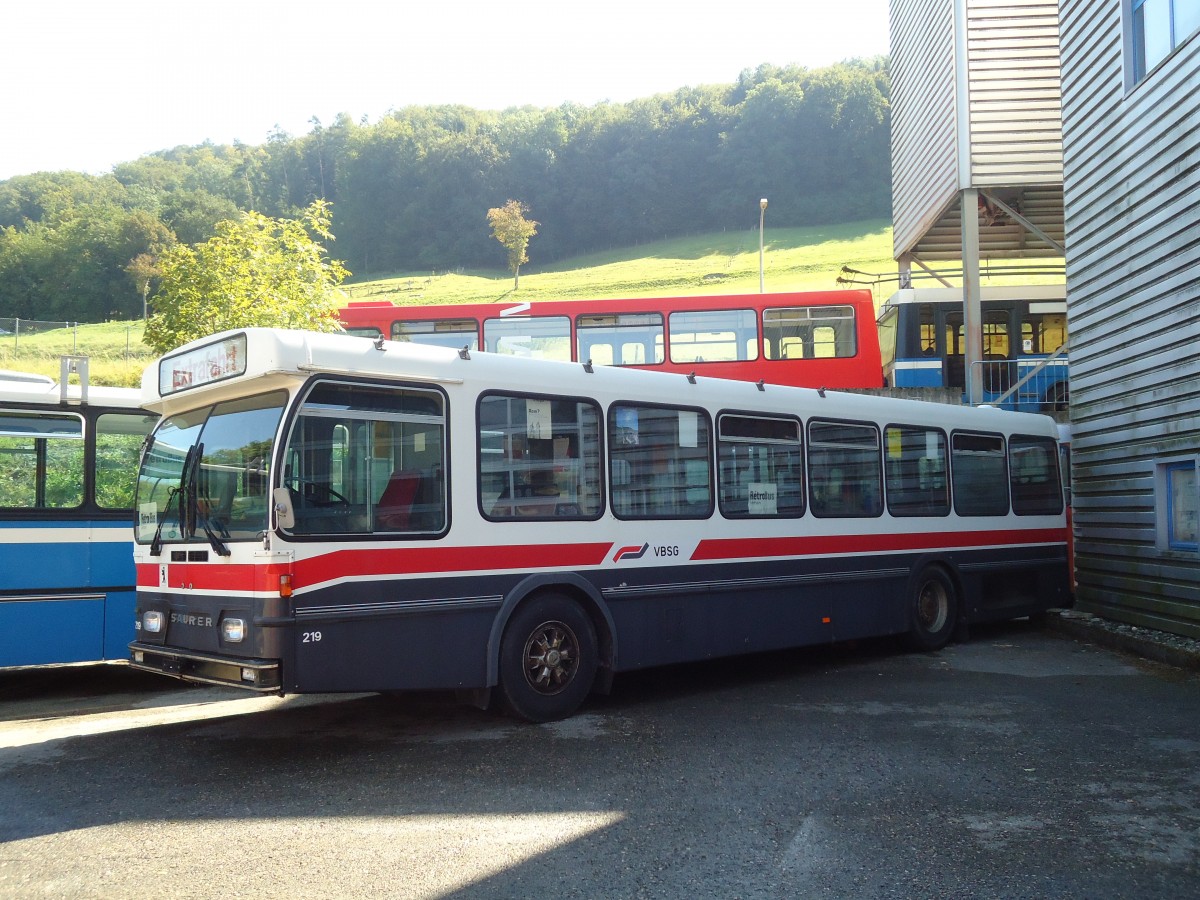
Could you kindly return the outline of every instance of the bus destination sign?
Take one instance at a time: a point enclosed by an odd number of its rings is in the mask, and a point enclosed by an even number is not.
[[[160,396],[164,396],[204,384],[246,373],[246,334],[239,334],[211,344],[166,357],[160,362],[159,383]]]

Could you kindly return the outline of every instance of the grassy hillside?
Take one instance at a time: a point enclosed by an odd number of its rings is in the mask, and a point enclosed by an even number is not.
[[[668,240],[579,257],[554,266],[527,265],[521,272],[519,291],[514,293],[512,276],[505,270],[446,273],[405,273],[373,280],[352,281],[344,287],[351,300],[387,300],[403,305],[586,298],[757,293],[759,282],[758,228]],[[894,275],[891,227],[885,219],[816,228],[765,229],[764,283],[768,292],[834,289],[843,266],[885,276]],[[96,384],[136,386],[152,355],[141,342],[141,322],[116,322],[20,336],[0,334],[0,367],[58,376],[61,354],[90,355],[91,381]],[[876,304],[883,302],[895,288],[894,280],[875,287]],[[531,260],[537,261],[536,237],[530,247]],[[1002,279],[985,279],[985,284],[1000,283]],[[1039,279],[1026,277],[1018,280],[1029,283]],[[497,243],[497,259],[504,251]]]
[[[755,229],[679,238],[575,258],[554,266],[538,267],[536,237],[529,248],[532,262],[521,269],[519,292],[513,293],[513,277],[505,270],[415,274],[409,273],[346,285],[353,300],[388,300],[405,305],[556,299],[712,294],[758,292],[759,283],[759,232]],[[884,219],[818,228],[765,229],[764,272],[767,291],[832,289],[843,265],[870,272],[893,273],[891,227]],[[497,260],[503,257],[503,249],[497,244]]]
[[[60,358],[65,355],[89,356],[89,375],[91,384],[117,386],[139,386],[142,370],[153,360],[153,354],[142,342],[143,324],[139,321],[88,324],[31,334],[0,334],[0,368],[49,375],[57,380],[60,372]]]

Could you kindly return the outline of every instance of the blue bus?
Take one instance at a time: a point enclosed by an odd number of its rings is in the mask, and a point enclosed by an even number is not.
[[[981,368],[983,395],[977,401],[1030,412],[1065,411],[1069,397],[1065,284],[1032,286],[990,287],[982,288],[982,353]],[[884,376],[888,386],[902,388],[965,388],[967,381],[962,288],[912,288],[899,290],[884,303],[877,319]]]
[[[0,371],[0,668],[124,659],[134,631],[133,500],[139,449],[157,417],[141,409],[138,390],[87,386],[86,360],[76,361],[82,369],[78,384],[22,373]]]

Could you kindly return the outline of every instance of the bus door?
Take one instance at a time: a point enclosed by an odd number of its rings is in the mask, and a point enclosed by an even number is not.
[[[1067,341],[1067,327],[1066,314],[1061,304],[1045,304],[1032,303],[1020,314],[1021,344],[1018,354],[1018,377],[1027,380],[1018,388],[1018,406],[1024,410],[1038,412],[1066,408],[1068,396],[1068,364],[1065,348]]]
[[[929,303],[901,303],[884,313],[879,322],[879,337],[884,374],[891,386],[902,388],[938,388],[948,385],[944,371],[944,348],[938,344],[943,311]]]
[[[986,403],[996,399],[1012,384],[1012,364],[1010,358],[1012,343],[1010,339],[1013,329],[1009,310],[984,307],[982,314],[981,332],[982,342],[982,359],[981,366],[984,396],[980,399]],[[966,389],[965,347],[966,343],[964,313],[959,309],[945,311],[941,316],[942,324],[941,332],[945,340],[944,359],[945,386]]]

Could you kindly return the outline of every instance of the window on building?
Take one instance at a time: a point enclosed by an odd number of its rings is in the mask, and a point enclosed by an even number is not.
[[[1200,0],[1129,0],[1130,25],[1129,31],[1131,66],[1131,82],[1135,84],[1140,81],[1178,46],[1200,27]]]
[[[1158,526],[1158,544],[1160,548],[1194,552],[1200,549],[1200,527],[1198,523],[1198,510],[1200,506],[1200,489],[1197,477],[1198,461],[1193,458],[1162,463],[1157,466],[1156,479]]]

